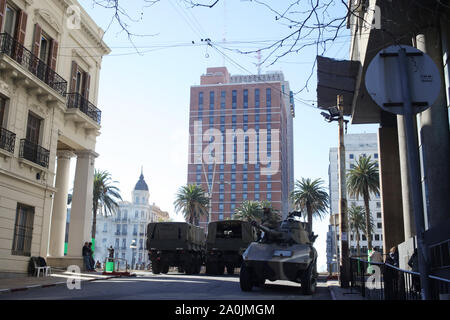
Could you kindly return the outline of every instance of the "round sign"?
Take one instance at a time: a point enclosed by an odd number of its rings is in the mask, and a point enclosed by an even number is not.
[[[406,68],[408,71],[406,77],[409,83],[412,106],[415,113],[421,112],[432,106],[438,97],[441,89],[441,78],[439,70],[433,60],[426,54],[414,47],[403,45],[394,45],[380,51],[372,60],[367,70],[365,80],[366,87],[369,94],[376,103],[385,111],[396,114],[403,114],[403,101],[401,83],[401,75],[399,71],[399,52],[402,48],[406,50],[407,65]]]

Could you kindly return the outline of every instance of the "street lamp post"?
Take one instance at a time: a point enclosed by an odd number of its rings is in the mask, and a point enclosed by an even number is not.
[[[347,218],[346,180],[346,175],[344,131],[344,125],[346,131],[346,126],[349,121],[344,119],[344,111],[343,96],[338,94],[337,99],[337,106],[329,109],[329,114],[324,112],[320,113],[325,117],[325,120],[329,122],[338,121],[339,125],[339,148],[338,152],[339,166],[339,218],[340,240],[340,266],[339,275],[340,283],[342,288],[348,288],[349,284],[349,275],[350,271],[349,258],[348,241]]]
[[[136,240],[132,240],[132,243],[130,245],[130,249],[132,249],[132,269],[133,267],[133,261],[135,262],[136,259],[134,258],[133,249],[135,250],[137,249],[137,245]]]

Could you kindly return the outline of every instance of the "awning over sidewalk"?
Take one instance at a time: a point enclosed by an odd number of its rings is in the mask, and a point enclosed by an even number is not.
[[[344,111],[345,115],[351,115],[353,99],[355,90],[356,81],[360,67],[360,61],[338,60],[321,56],[317,56],[317,73],[318,83],[317,88],[318,104],[319,108],[326,109],[336,106],[337,102],[337,95],[344,95]]]

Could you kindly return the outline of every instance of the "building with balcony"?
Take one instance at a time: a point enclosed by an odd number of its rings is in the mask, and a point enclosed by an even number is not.
[[[92,184],[97,136],[101,133],[101,112],[96,106],[98,97],[99,79],[102,58],[111,51],[102,40],[103,32],[80,6],[77,0],[56,1],[0,0],[0,216],[0,273],[26,273],[30,256],[40,256],[48,258],[49,263],[56,266],[77,264],[82,265],[81,250],[84,242],[89,240],[92,216]],[[64,259],[64,250],[70,163],[70,158],[76,158],[76,170],[71,211],[72,220],[68,242],[68,255]],[[79,24],[69,24],[69,6],[76,6],[80,8]]]
[[[169,214],[163,211],[154,204],[152,206],[149,201],[150,196],[149,189],[142,173],[132,193],[132,200],[120,202],[118,211],[113,216],[98,215],[97,224],[95,249],[94,258],[103,263],[109,255],[108,249],[111,245],[115,251],[115,257],[126,260],[129,265],[133,267],[137,264],[148,263],[148,257],[145,248],[147,227],[148,223],[169,220]]]
[[[211,221],[230,219],[237,208],[246,200],[268,201],[285,217],[290,210],[288,196],[294,187],[293,134],[293,120],[295,113],[293,94],[282,72],[271,72],[259,75],[230,75],[226,67],[207,68],[207,73],[202,76],[200,85],[191,86],[190,117],[190,136],[188,174],[188,184],[201,185],[211,198]],[[201,217],[200,225],[206,229],[209,217]]]

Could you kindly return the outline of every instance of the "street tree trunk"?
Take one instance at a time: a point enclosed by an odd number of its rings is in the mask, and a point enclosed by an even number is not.
[[[360,236],[359,231],[357,231],[356,235],[357,239],[356,237],[357,243],[357,256],[360,257]]]
[[[92,233],[91,235],[92,239],[95,239],[96,233],[96,219],[98,207],[98,204],[96,203],[94,203],[93,208],[93,214],[92,229]]]
[[[372,237],[370,227],[370,220],[371,214],[369,206],[369,194],[368,190],[365,190],[364,193],[364,198],[365,212],[366,212],[365,216],[366,224],[366,233],[368,245],[368,250],[372,250]]]
[[[309,230],[307,231],[311,234],[312,234],[313,226],[313,215],[311,206],[307,201],[306,205],[307,209],[308,221],[309,225],[308,228]]]

